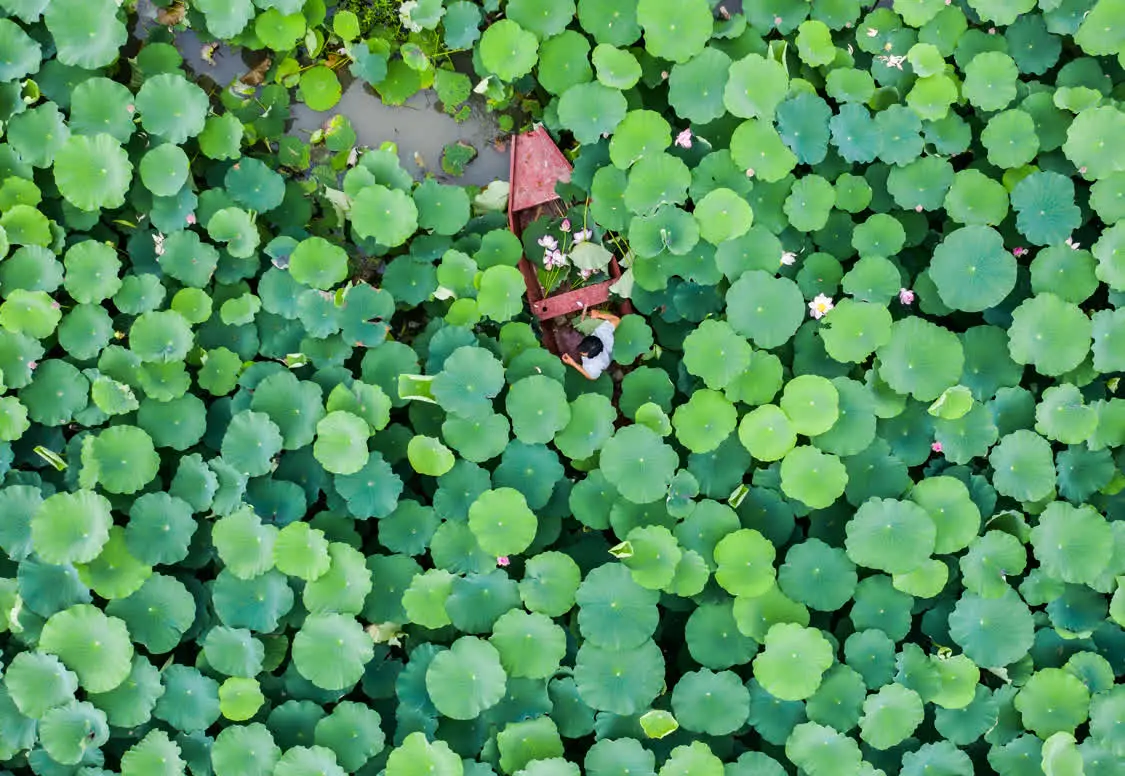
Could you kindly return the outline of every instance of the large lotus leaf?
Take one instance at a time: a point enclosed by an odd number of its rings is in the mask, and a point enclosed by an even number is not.
[[[106,608],[107,614],[124,620],[134,642],[143,646],[152,655],[167,653],[177,645],[194,621],[196,614],[196,602],[183,583],[174,577],[154,573],[139,589],[127,597],[111,601]]]
[[[170,143],[181,144],[203,131],[209,106],[206,95],[199,87],[177,74],[161,74],[146,80],[136,95],[136,106],[141,116],[141,123],[146,131],[163,139]]]
[[[373,656],[374,646],[370,637],[354,618],[332,613],[309,615],[301,628],[293,638],[292,652],[294,665],[301,674],[316,686],[326,690],[342,690],[350,688],[361,678],[366,664]]]
[[[111,0],[53,0],[45,11],[45,22],[54,40],[59,61],[67,65],[82,67],[91,70],[111,64],[118,58],[119,51],[126,42],[128,32],[120,17],[118,6]]]
[[[750,53],[730,65],[729,76],[724,92],[724,105],[732,115],[742,118],[755,118],[771,120],[776,109],[786,96],[790,84],[785,65],[756,53]]]
[[[1016,261],[1009,251],[1005,250],[1002,235],[987,226],[967,226],[952,232],[935,248],[930,273],[943,302],[951,308],[971,312],[979,312],[1000,303],[1010,293],[1016,282]]]
[[[627,108],[626,100],[619,90],[595,82],[576,84],[567,89],[559,99],[558,108],[559,121],[566,128],[570,130],[581,143],[595,144],[602,135],[612,133],[626,116]]]
[[[823,434],[833,427],[839,416],[839,393],[831,381],[816,375],[800,375],[786,384],[780,401],[780,405],[794,431],[809,437]]]
[[[531,71],[538,59],[538,41],[534,33],[527,30],[511,19],[503,19],[488,27],[484,32],[478,45],[481,61],[486,68],[503,80],[511,81]],[[540,7],[547,10],[549,16],[552,4],[540,3]]]
[[[237,207],[225,207],[213,214],[206,222],[207,235],[214,241],[225,243],[227,252],[237,258],[247,259],[254,255],[261,238],[252,213]]]
[[[373,239],[386,247],[395,247],[406,241],[418,229],[418,209],[410,195],[396,189],[390,189],[377,183],[364,188],[353,199],[350,215],[356,232],[360,237]]]
[[[49,709],[66,704],[74,700],[78,685],[77,676],[53,655],[36,652],[21,652],[13,658],[4,675],[4,685],[20,713],[33,719],[40,719]]]
[[[785,277],[773,277],[761,270],[752,270],[742,274],[736,282],[731,285],[726,296],[728,321],[737,333],[748,338],[759,347],[767,349],[777,348],[791,339],[804,319],[805,311],[804,300],[796,283]]]
[[[468,514],[469,525],[481,548],[497,557],[518,554],[526,550],[535,536],[538,524],[535,514],[529,509],[525,497],[518,491],[506,486],[482,493],[473,503]]]
[[[620,121],[610,142],[610,159],[617,168],[626,169],[643,157],[663,152],[672,144],[671,127],[661,114],[651,110],[640,109],[631,111]]]
[[[799,500],[811,508],[820,509],[828,507],[843,494],[848,482],[847,470],[837,456],[823,452],[813,446],[801,445],[788,452],[782,460],[780,471],[780,482],[782,491],[787,497]]]
[[[779,623],[772,626],[766,634],[764,642],[764,650],[755,657],[753,664],[755,678],[770,695],[782,700],[802,700],[814,694],[819,686],[824,673],[833,663],[832,646],[819,630],[790,623]]]
[[[737,421],[737,412],[722,392],[706,389],[701,389],[694,392],[689,400],[676,409],[672,421],[678,440],[689,450],[695,453],[705,453],[715,449],[728,437],[735,428]]]
[[[311,237],[300,242],[294,249],[290,256],[288,269],[294,278],[305,285],[319,289],[330,289],[345,279],[348,274],[348,260],[346,252],[341,248],[319,237]]]
[[[133,650],[125,624],[119,619],[105,615],[102,611],[89,604],[78,604],[52,615],[44,625],[39,642],[39,649],[56,656],[72,671],[77,674],[79,683],[88,693],[99,693],[112,690],[123,682],[130,673]]]
[[[865,502],[846,526],[846,545],[848,557],[859,565],[895,574],[908,574],[918,569],[933,553],[937,534],[935,525],[926,510],[911,502],[875,498]]]
[[[788,148],[770,122],[765,120],[750,119],[740,124],[733,133],[730,142],[730,150],[734,163],[745,172],[748,177],[771,183],[781,180],[793,170],[797,163],[797,158]]]
[[[1062,149],[1067,158],[1089,179],[1100,179],[1125,169],[1125,164],[1111,151],[1114,141],[1125,129],[1125,114],[1111,106],[1098,106],[1082,110],[1074,119],[1066,131],[1066,140]]]
[[[400,745],[391,752],[386,761],[386,776],[462,776],[464,769],[461,758],[451,750],[448,744],[442,740],[428,741],[425,733],[417,731],[408,734]]]
[[[679,463],[679,456],[655,432],[645,426],[628,426],[621,429],[603,446],[600,458],[601,469],[607,479],[628,500],[638,504],[648,503],[663,498]]]
[[[44,750],[51,760],[63,766],[74,766],[81,762],[89,750],[95,751],[109,739],[109,730],[105,714],[88,702],[73,702],[50,710],[39,723],[39,736]]]
[[[715,577],[718,584],[733,595],[747,597],[759,596],[774,586],[775,572],[773,565],[775,558],[775,547],[755,529],[740,529],[725,536],[716,544],[713,553],[716,566]]]
[[[250,476],[260,476],[270,472],[271,460],[282,448],[283,440],[279,429],[265,413],[244,410],[233,417],[222,440],[221,450],[224,460],[241,472]]]
[[[455,641],[450,648],[435,656],[426,673],[426,687],[432,701],[440,713],[453,719],[466,720],[474,719],[500,701],[506,693],[506,676],[497,648],[483,639],[465,636]]]
[[[622,650],[607,649],[586,641],[579,649],[575,661],[574,675],[580,697],[591,708],[624,715],[634,714],[649,706],[661,691],[664,680],[664,661],[659,647],[649,638],[636,647]]]
[[[0,46],[5,52],[5,59],[0,62],[0,81],[16,81],[39,71],[42,55],[41,46],[23,31],[19,25],[9,19],[0,19]],[[113,55],[117,54],[115,45]]]
[[[636,17],[645,34],[645,47],[649,54],[678,63],[685,62],[702,52],[713,31],[713,18],[711,8],[705,0],[689,0],[682,2],[675,0],[640,0],[637,5]]]
[[[1042,738],[1047,738],[1058,732],[1073,733],[1078,726],[1086,721],[1090,702],[1090,692],[1080,679],[1068,671],[1058,668],[1045,668],[1033,674],[1015,698],[1014,706],[1020,713],[1024,726]]]
[[[691,180],[690,170],[682,160],[667,153],[662,153],[644,156],[635,163],[629,172],[628,181],[624,194],[624,203],[629,210],[640,215],[650,214],[662,205],[679,204],[685,201]]]
[[[1066,302],[1051,292],[1038,294],[1024,301],[1012,313],[1013,318],[1009,333],[1009,351],[1014,361],[1021,364],[1032,364],[1042,375],[1057,376],[1076,368],[1089,352],[1092,334],[1092,325],[1089,319],[1077,305]]]
[[[718,736],[730,734],[742,727],[749,713],[750,695],[737,675],[728,671],[716,673],[706,669],[683,675],[674,688],[672,696],[672,706],[676,719],[685,730]]]
[[[596,42],[618,46],[627,46],[637,41],[641,34],[636,15],[636,3],[632,0],[577,0],[577,15],[582,28],[591,34]]]
[[[1057,579],[1074,584],[1093,584],[1105,570],[1113,555],[1114,541],[1111,525],[1091,506],[1074,507],[1064,502],[1053,502],[1047,506],[1030,535],[1032,546],[1044,572]]]
[[[894,322],[889,342],[876,351],[880,363],[879,375],[896,393],[909,394],[921,401],[932,401],[948,388],[958,383],[963,369],[964,355],[962,346],[954,334],[948,330],[917,317],[910,317]]]
[[[88,437],[82,445],[82,476],[95,480],[106,492],[128,494],[137,492],[156,477],[160,462],[151,437],[140,428],[126,425],[121,425],[107,428],[95,437]]]
[[[548,444],[571,420],[571,412],[562,384],[544,375],[532,375],[514,383],[508,393],[505,404],[508,414],[511,418],[513,430],[517,438],[528,444]]]
[[[1017,594],[1009,588],[1000,597],[983,597],[970,593],[963,594],[949,617],[949,631],[955,643],[960,646],[968,657],[982,667],[998,668],[1015,662],[1024,656],[1033,643],[1034,625],[1031,612]]]
[[[112,524],[109,501],[91,490],[80,490],[73,493],[56,493],[41,502],[30,520],[30,534],[31,544],[39,558],[49,563],[60,564],[89,562],[98,556],[109,537],[109,529]]]
[[[817,539],[809,539],[803,543],[792,546],[787,553],[785,562],[778,571],[778,585],[785,594],[794,600],[816,610],[825,611],[836,611],[843,607],[853,595],[857,581],[856,567],[842,550],[828,545]]]
[[[304,522],[293,522],[283,527],[271,542],[273,549],[273,563],[280,572],[296,577],[310,583],[324,575],[330,568],[329,544],[322,531]]]
[[[144,362],[159,362],[164,363],[182,361],[194,344],[194,338],[189,324],[179,313],[172,311],[145,312],[133,322],[129,332],[130,350]]]
[[[113,209],[122,205],[132,177],[133,167],[126,153],[109,134],[99,134],[92,136],[72,135],[63,147],[58,150],[55,157],[54,176],[55,183],[66,200],[80,210],[95,211],[101,208]]]
[[[505,9],[506,16],[541,39],[549,38],[562,32],[575,15],[575,5],[573,0],[564,0],[557,2],[550,0],[510,0]]]

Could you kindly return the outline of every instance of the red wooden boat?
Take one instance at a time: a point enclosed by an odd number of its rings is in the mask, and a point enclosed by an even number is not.
[[[556,183],[569,181],[572,167],[544,128],[538,125],[533,130],[513,137],[511,147],[508,217],[510,229],[518,238],[530,223],[542,216],[563,217],[567,208],[555,189]],[[530,309],[540,322],[545,347],[556,355],[573,352],[582,336],[565,321],[567,316],[607,303],[610,295],[610,287],[621,275],[621,269],[615,256],[608,267],[609,280],[548,296],[540,283],[537,269],[524,255],[518,265],[524,277]],[[633,311],[627,301],[622,301],[622,314]]]

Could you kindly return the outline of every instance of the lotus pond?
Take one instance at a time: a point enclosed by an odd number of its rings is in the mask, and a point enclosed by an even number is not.
[[[872,8],[853,0],[407,0],[161,0],[147,10],[119,0],[0,0],[0,775],[72,776],[1120,776],[1125,751],[1125,400],[1117,396],[1125,363],[1125,4],[1120,0],[897,0]],[[609,307],[632,304],[615,332],[614,369],[589,382],[542,346],[517,265],[524,254],[563,289],[619,260],[625,268]],[[494,148],[458,181],[440,165],[432,138],[524,128],[544,124],[574,164],[561,212],[516,236],[508,230],[503,154]],[[431,134],[393,128],[412,104]]]

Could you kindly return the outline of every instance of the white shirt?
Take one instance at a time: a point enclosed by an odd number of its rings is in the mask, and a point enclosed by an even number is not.
[[[602,342],[603,346],[602,352],[592,358],[582,356],[581,363],[582,367],[589,375],[591,379],[596,379],[607,369],[611,362],[614,343],[614,326],[608,322],[603,322],[591,333]]]

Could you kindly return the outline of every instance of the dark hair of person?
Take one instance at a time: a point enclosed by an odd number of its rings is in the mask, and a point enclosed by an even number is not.
[[[597,336],[589,335],[582,339],[577,348],[577,352],[582,356],[588,358],[594,358],[601,354],[604,348],[602,341]]]

